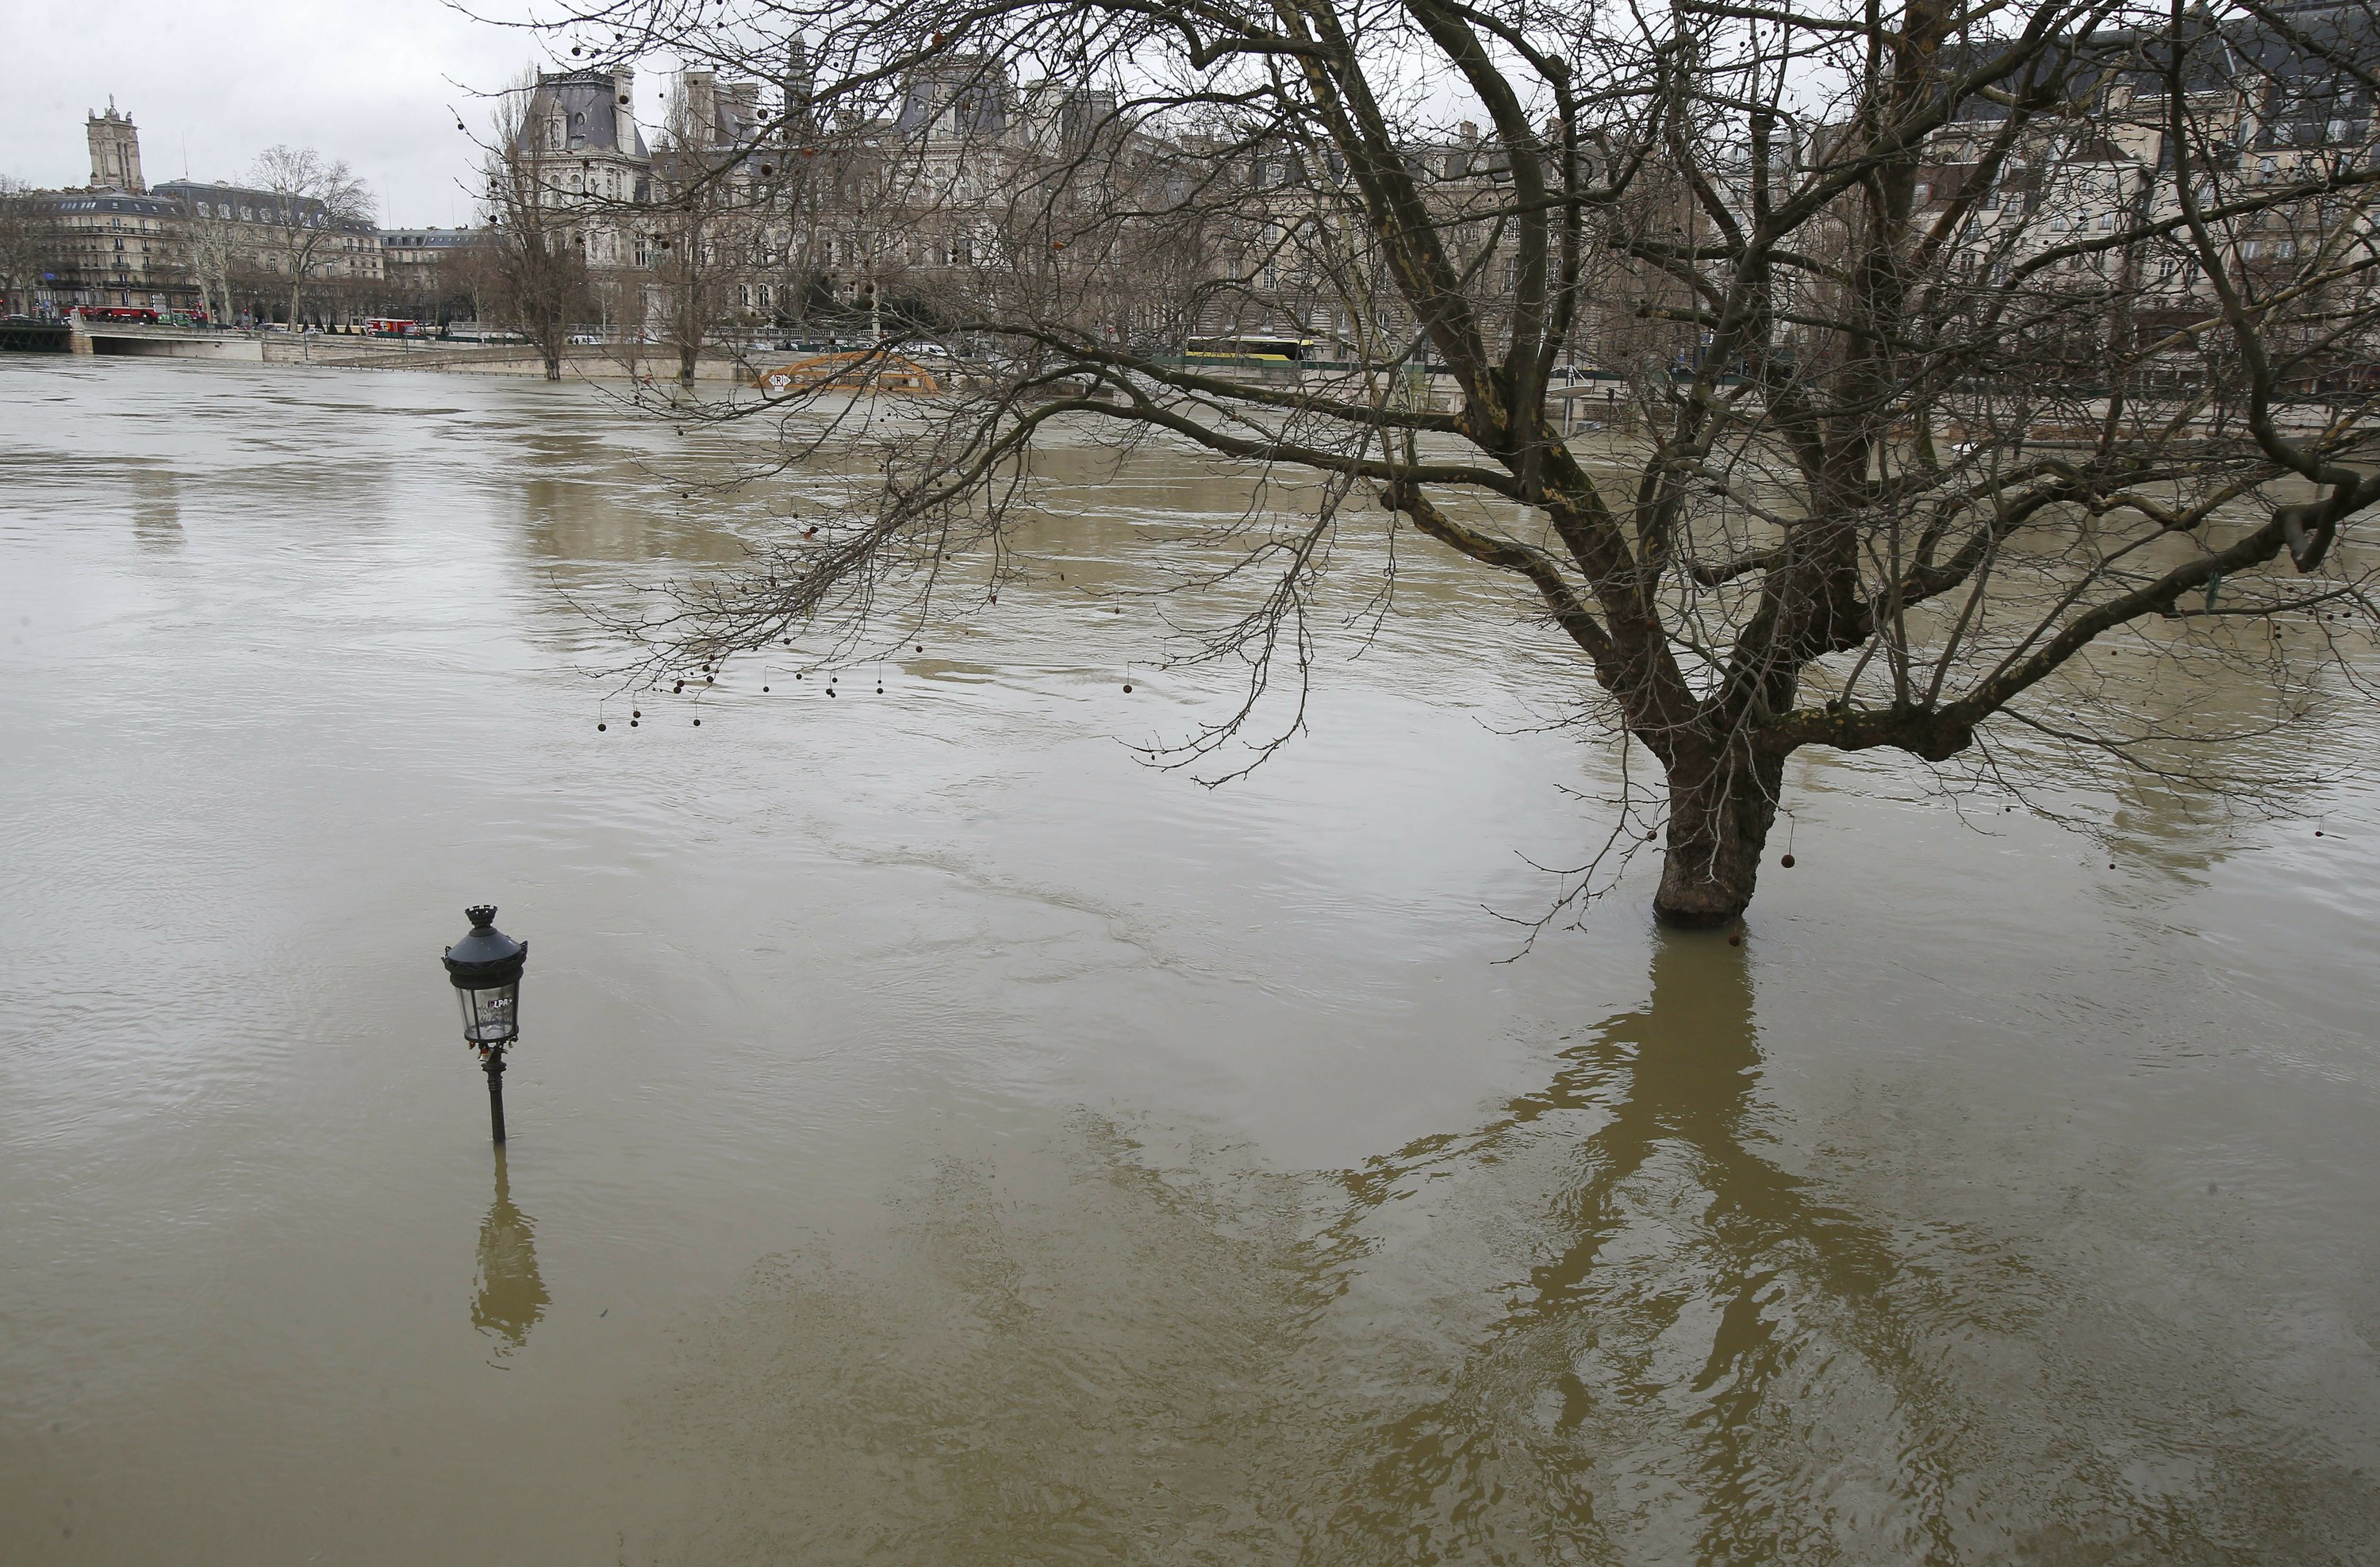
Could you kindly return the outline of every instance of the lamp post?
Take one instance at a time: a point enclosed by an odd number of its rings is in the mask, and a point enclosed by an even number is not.
[[[475,905],[465,912],[473,924],[466,937],[444,950],[443,965],[459,998],[466,1042],[479,1051],[487,1077],[493,1141],[501,1144],[506,1139],[502,1090],[504,1049],[517,1039],[518,985],[526,963],[527,942],[514,941],[494,928],[495,905]]]

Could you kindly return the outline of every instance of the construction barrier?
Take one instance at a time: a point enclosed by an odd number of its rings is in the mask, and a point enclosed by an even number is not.
[[[786,395],[825,388],[938,395],[945,389],[941,375],[906,357],[859,350],[817,355],[772,369],[753,371],[754,387],[771,395]]]

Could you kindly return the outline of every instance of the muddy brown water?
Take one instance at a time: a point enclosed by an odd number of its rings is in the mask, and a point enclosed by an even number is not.
[[[925,651],[847,667],[835,698],[756,662],[690,701],[598,702],[608,644],[573,604],[734,558],[770,499],[684,499],[735,441],[634,419],[586,387],[357,372],[25,358],[0,377],[0,1556],[12,1562],[2353,1562],[2380,1551],[2374,726],[2354,718],[2289,739],[2326,779],[2301,821],[2211,813],[2135,784],[2081,797],[2117,850],[1985,800],[1957,808],[1888,762],[1805,759],[1743,946],[1651,931],[1645,875],[1514,963],[1515,929],[1597,833],[1615,753],[1557,728],[1579,672],[1455,565],[1409,558],[1410,601],[1360,661],[1326,638],[1308,733],[1252,778],[1213,791],[1134,758],[1214,708],[1214,678],[1155,668],[1157,636],[1097,596],[1150,585],[1132,544],[1240,504],[1228,484],[1147,466],[1079,491],[1046,533],[1041,581],[926,628]],[[480,898],[532,947],[501,1161],[436,957]]]

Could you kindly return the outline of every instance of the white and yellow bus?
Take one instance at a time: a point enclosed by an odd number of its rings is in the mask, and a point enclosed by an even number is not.
[[[1300,362],[1312,358],[1317,346],[1315,339],[1261,335],[1188,337],[1184,352],[1186,359],[1232,360],[1280,363]]]

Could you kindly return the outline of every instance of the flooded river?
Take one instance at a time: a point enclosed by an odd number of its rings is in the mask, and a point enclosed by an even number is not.
[[[1156,632],[1084,593],[1137,587],[1135,542],[1247,497],[1157,460],[1079,491],[1025,587],[839,677],[742,664],[694,699],[603,700],[617,651],[577,606],[734,559],[773,498],[687,496],[743,438],[634,419],[586,387],[388,373],[18,358],[0,376],[0,1559],[45,1562],[2353,1562],[2380,1550],[2380,1078],[2371,975],[2380,918],[2373,724],[2335,725],[2305,820],[2257,821],[2126,784],[2086,802],[2116,849],[1990,801],[1958,809],[1893,763],[1808,758],[1791,774],[1794,870],[1769,870],[1741,947],[1649,929],[1650,867],[1515,963],[1519,932],[1598,833],[1617,753],[1558,727],[1581,674],[1473,573],[1433,556],[1403,562],[1409,602],[1361,660],[1326,643],[1306,734],[1250,778],[1217,789],[1142,764],[1134,745],[1184,737],[1219,687],[1159,667]],[[501,1159],[437,956],[481,899],[531,948]]]

